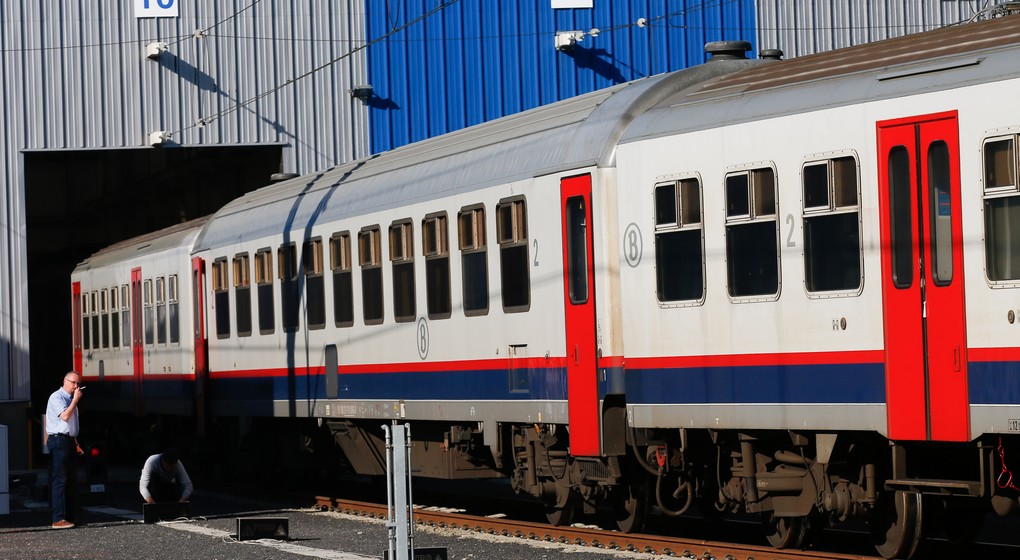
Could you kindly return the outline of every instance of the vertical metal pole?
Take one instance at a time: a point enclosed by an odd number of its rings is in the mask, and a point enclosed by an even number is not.
[[[385,447],[387,479],[387,523],[386,523],[388,535],[388,558],[392,560],[396,558],[396,526],[394,523],[394,500],[393,483],[391,474],[393,470],[393,456],[390,427],[386,425],[382,425],[385,435]]]
[[[415,526],[414,521],[412,491],[411,446],[410,424],[405,424],[405,452],[406,488],[406,502],[408,514],[408,540],[409,560],[414,558],[414,536]]]
[[[388,502],[387,506],[388,558],[392,560],[410,560],[413,556],[413,504],[411,500],[410,435],[409,425],[399,425],[395,420],[391,426],[383,425],[386,439],[387,486]]]
[[[392,461],[393,469],[391,478],[394,489],[394,514],[393,521],[396,532],[396,560],[410,560],[409,535],[408,536],[409,523],[408,514],[410,509],[407,491],[409,486],[407,482],[410,474],[407,466],[406,425],[395,424],[391,427],[393,431],[392,444],[394,457]],[[405,442],[402,446],[400,442]]]

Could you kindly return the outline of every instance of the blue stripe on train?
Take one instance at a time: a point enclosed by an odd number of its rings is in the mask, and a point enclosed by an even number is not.
[[[347,373],[339,376],[339,391],[335,398],[346,399],[480,400],[565,400],[567,393],[565,368],[523,368],[512,372],[487,370],[427,372],[396,372],[365,374]],[[283,376],[248,378],[222,378],[209,381],[212,398],[249,400],[303,398],[322,399],[334,397],[326,394],[325,376],[296,375],[292,377]]]
[[[631,404],[666,404],[671,403],[692,404],[735,403],[885,403],[884,363],[868,364],[741,366],[638,369],[627,369],[626,378],[627,401]]]
[[[1016,362],[968,362],[968,371],[969,399],[972,404],[1020,404],[1020,365]]]

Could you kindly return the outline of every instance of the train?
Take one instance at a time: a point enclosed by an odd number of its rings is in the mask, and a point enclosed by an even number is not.
[[[277,422],[327,436],[353,471],[371,476],[385,473],[384,423],[412,423],[412,462],[416,475],[451,480],[498,478],[540,503],[550,523],[568,524],[579,514],[602,513],[623,532],[640,530],[649,514],[759,517],[768,543],[779,548],[804,547],[817,528],[865,518],[878,553],[887,558],[910,558],[933,532],[961,542],[973,537],[987,511],[1008,517],[1020,511],[1013,475],[1020,466],[1020,195],[1017,144],[1020,134],[1020,16],[1007,16],[791,59],[772,49],[747,59],[748,42],[722,40],[705,46],[712,57],[703,65],[625,83],[257,189],[204,217],[106,247],[80,263],[71,274],[73,366],[89,385],[89,408],[117,414],[193,418],[200,429],[214,421]]]

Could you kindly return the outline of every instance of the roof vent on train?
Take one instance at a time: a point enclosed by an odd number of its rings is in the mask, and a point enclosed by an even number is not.
[[[751,49],[751,44],[746,41],[713,41],[705,44],[705,52],[712,56],[710,60],[721,60],[746,59],[745,53]]]
[[[278,173],[273,173],[270,177],[270,184],[273,184],[292,179],[298,177],[299,175],[298,173],[286,172],[282,172]]]
[[[772,49],[764,49],[759,52],[759,58],[767,60],[781,60],[784,54],[781,49],[770,48]]]

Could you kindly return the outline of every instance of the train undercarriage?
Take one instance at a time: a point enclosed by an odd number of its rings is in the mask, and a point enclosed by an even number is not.
[[[689,429],[631,429],[605,433],[602,457],[576,457],[569,454],[569,435],[565,426],[552,424],[504,424],[486,437],[481,423],[462,425],[413,422],[411,455],[414,469],[423,476],[451,479],[507,477],[516,492],[532,496],[541,503],[550,524],[570,524],[579,514],[596,515],[623,532],[640,532],[648,515],[677,516],[692,514],[712,519],[728,515],[759,517],[769,544],[778,548],[803,548],[817,531],[853,519],[865,519],[877,551],[886,558],[911,558],[925,537],[941,535],[956,543],[973,539],[989,509],[1001,515],[1018,513],[1020,505],[1004,460],[1008,449],[1020,449],[1020,438],[991,439],[964,444],[891,443],[877,434]],[[330,421],[328,426],[356,471],[362,474],[384,474],[384,443],[377,423]]]

